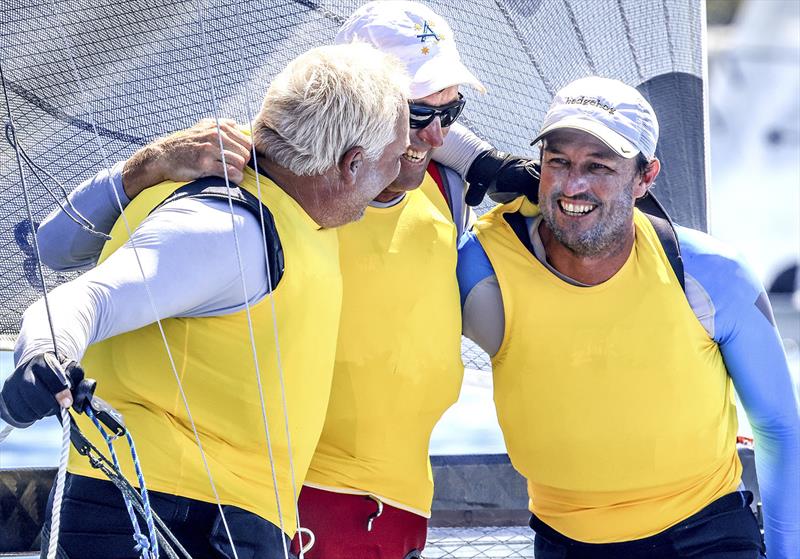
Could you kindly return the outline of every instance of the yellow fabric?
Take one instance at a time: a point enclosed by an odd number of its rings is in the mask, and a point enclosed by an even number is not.
[[[494,268],[501,290],[506,320],[503,343],[493,360],[494,395],[498,416],[512,462],[527,479],[531,511],[544,522],[572,539],[595,543],[625,541],[654,535],[695,513],[715,499],[736,490],[742,472],[735,446],[737,427],[733,388],[718,348],[695,317],[647,217],[635,211],[636,242],[629,258],[614,278],[594,287],[578,287],[560,280],[523,247],[502,215],[518,209],[519,199],[486,215],[476,226],[477,235]]]
[[[221,503],[239,506],[280,526],[245,310],[228,315],[204,318],[173,318],[162,321],[172,358],[183,387]],[[338,262],[338,243],[335,230],[320,229],[293,199],[265,177],[260,176],[262,199],[273,215],[285,255],[286,270],[273,295],[286,393],[295,479],[301,485],[321,430],[330,389],[341,300],[341,279]],[[216,502],[158,327],[154,324],[92,345],[83,360],[87,375],[98,380],[98,393],[121,412],[135,440],[149,489],[209,502]],[[282,508],[284,529],[290,535],[295,532],[294,499],[292,491],[270,296],[250,307]],[[125,214],[134,228],[160,201],[184,183],[168,183],[144,192],[130,204]],[[69,466],[70,472],[103,479],[73,450]],[[128,237],[120,219],[103,254],[104,259]],[[80,426],[98,448],[105,448],[94,427],[81,417]],[[127,478],[136,480],[124,442],[118,449]],[[247,168],[242,186],[255,194],[255,174]],[[174,281],[191,281],[191,277],[176,277]]]
[[[460,311],[456,275],[456,232],[449,210],[434,180],[427,174],[421,187],[408,193],[402,203],[389,208],[368,207],[364,220],[339,228],[341,264],[344,281],[343,306],[331,399],[323,431],[307,477],[307,485],[335,491],[373,494],[394,505],[429,517],[433,488],[428,452],[431,430],[446,409],[457,399],[463,374],[460,356]]]

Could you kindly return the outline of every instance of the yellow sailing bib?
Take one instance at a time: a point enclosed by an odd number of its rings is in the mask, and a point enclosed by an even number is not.
[[[433,488],[428,452],[431,430],[444,411],[457,399],[463,374],[460,356],[460,311],[456,277],[456,232],[447,206],[433,179],[427,174],[421,187],[408,193],[402,202],[390,208],[369,207],[363,220],[338,229],[344,290],[343,305],[332,392],[324,429],[305,484],[335,491],[373,494],[391,504],[429,517]]]
[[[519,200],[496,209],[476,224],[477,235],[494,268],[501,289],[506,320],[503,344],[493,360],[495,404],[511,460],[528,481],[531,511],[544,522],[572,539],[595,543],[623,541],[654,535],[686,518],[719,497],[736,490],[742,472],[735,446],[737,427],[733,388],[718,348],[699,323],[677,281],[652,226],[643,214],[635,210],[636,241],[630,256],[620,271],[604,284],[581,288],[558,279],[525,249],[502,216],[518,208]]]
[[[267,178],[260,176],[262,199],[272,213],[285,255],[286,269],[273,295],[251,306],[257,352],[285,529],[290,536],[295,531],[294,504],[273,322],[272,299],[274,303],[288,411],[294,472],[298,485],[302,482],[322,427],[330,389],[341,300],[341,282],[336,231],[320,229],[295,201]],[[280,521],[262,419],[256,372],[245,310],[222,316],[203,318],[173,318],[162,321],[172,360],[182,383],[220,502],[251,511],[279,526]],[[105,340],[90,347],[83,361],[88,376],[98,379],[98,393],[121,412],[135,440],[149,489],[215,503],[215,497],[157,324]],[[165,183],[140,194],[125,211],[132,229],[182,183]],[[73,451],[68,470],[79,475],[103,478]],[[104,259],[128,238],[120,219],[103,253]],[[85,418],[79,418],[83,430],[101,450],[105,445]],[[248,167],[242,187],[256,195],[255,175]],[[123,461],[123,471],[130,480],[136,479],[129,459]],[[188,277],[175,277],[175,281],[193,281]],[[118,449],[121,459],[127,454]]]

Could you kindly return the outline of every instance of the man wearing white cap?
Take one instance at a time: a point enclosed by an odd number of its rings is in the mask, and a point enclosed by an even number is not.
[[[527,478],[537,559],[611,558],[642,559],[681,557],[755,559],[764,553],[761,535],[749,505],[753,494],[740,490],[742,469],[736,449],[737,421],[734,386],[755,432],[756,456],[769,557],[786,559],[800,557],[800,416],[785,357],[764,289],[737,255],[707,235],[641,212],[634,204],[647,196],[662,166],[655,157],[659,126],[652,108],[637,90],[615,80],[592,77],[574,81],[557,93],[535,142],[541,142],[542,167],[538,209],[522,198],[499,207],[480,219],[460,247],[458,272],[463,304],[464,331],[492,356],[496,410],[512,463]]]
[[[300,522],[314,532],[316,543],[305,557],[376,559],[414,557],[424,547],[433,491],[428,449],[431,430],[444,411],[458,398],[463,371],[460,355],[460,313],[456,280],[456,240],[467,220],[463,181],[458,173],[430,161],[465,105],[458,86],[469,85],[483,93],[484,87],[461,61],[448,22],[417,2],[371,2],[359,8],[337,33],[337,43],[365,42],[401,59],[411,76],[410,146],[402,158],[398,178],[372,202],[362,221],[339,230],[340,257],[343,280],[343,301],[332,391],[325,424],[299,500]],[[221,168],[215,123],[203,123],[182,136],[168,138],[144,149],[111,172],[121,173],[125,193],[131,197],[157,181],[220,174]],[[57,269],[93,264],[95,239],[74,226],[62,212],[55,212],[39,229],[46,261]],[[102,203],[110,186],[106,175],[80,186],[72,196],[73,204],[95,223],[113,222],[119,210]],[[236,181],[248,157],[249,142],[227,121],[222,128],[229,176]],[[480,155],[481,169],[471,176],[476,182],[500,170],[527,184],[533,181],[528,169],[507,157]],[[198,148],[209,157],[198,157]]]

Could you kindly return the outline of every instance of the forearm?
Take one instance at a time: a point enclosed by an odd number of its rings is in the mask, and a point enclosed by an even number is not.
[[[730,335],[722,341],[721,348],[724,360],[753,430],[755,445],[756,468],[762,502],[766,544],[770,558],[788,559],[800,556],[800,411],[784,352],[777,331],[764,314],[753,305],[739,305],[737,327],[729,330]]]
[[[442,146],[433,151],[433,159],[439,163],[457,171],[465,181],[472,164],[478,156],[493,149],[492,145],[481,139],[466,127],[457,122],[451,126]]]
[[[756,442],[756,467],[761,497],[767,548],[769,558],[786,559],[800,556],[800,430],[796,418],[786,417],[781,421],[776,421],[767,428],[754,426],[754,435]]]
[[[493,148],[491,144],[480,139],[467,128],[456,123],[445,138],[444,145],[433,152],[434,160],[457,171],[469,185],[465,200],[468,206],[478,206],[487,194],[495,202],[504,203],[525,194],[531,202],[538,203],[539,168],[533,159],[505,153]]]
[[[51,268],[64,271],[87,268],[95,265],[105,241],[101,236],[92,234],[76,221],[62,208],[58,208],[48,215],[38,228],[37,232],[42,261]],[[124,206],[130,202],[123,189],[121,175],[124,162],[119,162],[110,169],[104,170],[80,185],[68,196],[69,203],[87,220],[92,223],[96,231],[108,234],[120,214],[120,203]]]

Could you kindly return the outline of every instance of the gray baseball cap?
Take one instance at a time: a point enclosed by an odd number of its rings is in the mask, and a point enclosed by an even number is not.
[[[648,160],[654,158],[659,132],[659,125],[655,114],[650,104],[635,88],[617,80],[598,77],[586,77],[574,81],[558,91],[544,119],[541,130],[531,144],[538,142],[554,130],[567,128],[580,130],[593,135],[622,157],[631,159],[641,152]]]

